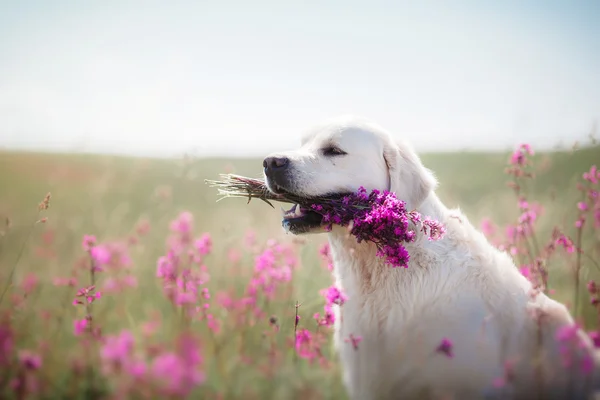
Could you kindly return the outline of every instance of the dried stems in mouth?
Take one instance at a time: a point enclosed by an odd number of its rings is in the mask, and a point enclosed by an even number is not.
[[[298,196],[291,193],[280,194],[276,194],[270,191],[263,180],[259,179],[251,178],[233,174],[220,174],[221,180],[204,180],[207,185],[218,188],[218,194],[222,196],[218,201],[230,197],[237,197],[248,198],[248,203],[254,198],[259,199],[274,207],[271,201],[277,201],[287,203],[306,205],[309,202],[323,202],[327,200],[317,198],[309,199]]]

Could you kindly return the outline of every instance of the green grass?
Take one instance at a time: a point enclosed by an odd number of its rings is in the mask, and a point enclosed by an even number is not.
[[[151,222],[151,232],[133,248],[134,273],[140,282],[137,289],[102,298],[94,306],[94,318],[107,335],[127,328],[139,337],[141,324],[156,313],[163,322],[156,341],[168,343],[180,327],[180,317],[163,295],[155,274],[157,258],[165,253],[169,222],[185,209],[193,213],[196,233],[211,232],[215,249],[206,261],[211,277],[209,287],[212,293],[228,290],[241,293],[253,269],[253,254],[245,254],[239,267],[233,267],[227,258],[228,250],[239,247],[248,229],[255,231],[260,244],[271,237],[290,244],[295,239],[281,232],[279,213],[258,200],[247,204],[243,199],[227,199],[217,203],[216,190],[204,184],[204,179],[216,179],[219,173],[232,172],[249,176],[261,176],[261,161],[257,159],[225,159],[165,160],[89,155],[0,152],[0,267],[1,291],[6,284],[11,270],[15,269],[13,281],[17,287],[29,273],[35,273],[41,282],[20,308],[13,310],[11,322],[18,332],[17,348],[45,349],[42,375],[49,378],[51,398],[70,396],[83,390],[72,369],[73,362],[88,357],[72,332],[72,321],[83,316],[82,310],[71,305],[75,289],[53,286],[52,277],[68,277],[73,269],[78,271],[82,284],[87,282],[85,272],[78,265],[87,259],[80,242],[84,234],[95,234],[100,241],[121,240],[133,234],[137,223],[144,218]],[[309,327],[313,313],[322,311],[323,302],[317,291],[332,284],[329,273],[321,264],[316,248],[326,240],[323,234],[303,238],[304,243],[293,244],[301,263],[291,284],[280,293],[280,301],[269,304],[266,310],[279,318],[281,329],[274,342],[282,357],[270,378],[257,365],[247,366],[240,362],[241,349],[254,360],[266,361],[269,343],[263,336],[268,324],[228,332],[226,323],[222,334],[216,340],[204,326],[197,329],[203,340],[208,383],[197,392],[209,395],[221,392],[225,398],[344,398],[339,369],[331,348],[327,356],[334,364],[328,368],[316,368],[301,360],[296,361],[286,342],[293,338],[294,301],[300,301],[301,323]],[[510,178],[503,172],[509,154],[450,153],[422,155],[423,163],[434,172],[440,182],[438,194],[449,207],[459,207],[477,227],[483,217],[488,217],[501,226],[514,222],[519,215],[514,194],[506,185]],[[536,155],[537,176],[527,188],[527,193],[546,208],[538,228],[539,240],[545,244],[554,225],[573,226],[579,193],[574,189],[582,173],[600,162],[600,146],[580,150]],[[551,287],[557,290],[554,297],[562,301],[572,302],[572,279],[567,265],[555,265],[551,277]],[[47,192],[53,193],[49,209],[38,215],[37,206]],[[598,233],[586,235],[586,246],[600,253]],[[585,261],[583,279],[598,276],[597,268]],[[583,311],[589,324],[595,321],[593,309],[584,301]],[[222,310],[214,309],[215,316],[227,321],[229,316]],[[12,288],[0,307],[7,311]],[[46,224],[33,224],[42,217],[49,218]],[[10,220],[10,227],[4,227],[4,219]],[[45,320],[43,311],[52,316]]]

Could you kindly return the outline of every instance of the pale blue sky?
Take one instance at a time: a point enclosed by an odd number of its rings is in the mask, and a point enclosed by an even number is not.
[[[344,1],[4,1],[0,0],[0,146],[57,150],[78,150],[156,155],[178,155],[185,151],[217,155],[260,155],[297,146],[301,131],[322,119],[344,113],[354,113],[370,117],[399,136],[406,136],[419,150],[504,149],[526,140],[540,149],[586,137],[600,115],[600,1],[426,1],[422,2]]]

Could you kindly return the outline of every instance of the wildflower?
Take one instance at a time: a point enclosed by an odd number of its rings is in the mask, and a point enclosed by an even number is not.
[[[88,326],[88,319],[84,318],[80,320],[75,320],[73,326],[74,324],[74,334],[75,336],[79,336],[83,334],[86,330]]]
[[[350,334],[348,339],[347,337],[345,340],[346,343],[351,343],[354,349],[354,350],[358,350],[358,344],[362,341],[362,337],[360,336],[355,336],[352,334]]]
[[[343,305],[347,299],[346,295],[342,293],[339,289],[334,286],[332,286],[320,292],[326,298],[326,304],[330,305],[332,304]]]
[[[558,245],[562,245],[567,252],[568,253],[572,253],[575,251],[575,247],[571,239],[563,234],[561,234],[556,240],[556,244]]]
[[[592,165],[589,171],[584,173],[583,175],[583,179],[588,181],[591,183],[596,184],[599,182],[600,178],[600,172],[597,168],[596,165]]]
[[[598,293],[598,288],[596,282],[592,280],[590,280],[587,285],[588,292],[593,295]]]
[[[99,264],[101,265],[110,263],[111,259],[111,254],[108,248],[105,246],[99,245],[101,246],[92,247],[90,250],[90,254],[93,260]]]
[[[306,329],[301,329],[296,333],[295,347],[298,354],[301,358],[309,359],[309,360],[314,358],[315,354],[313,350],[312,341],[312,336],[310,332]]]
[[[85,252],[86,251],[90,251],[95,245],[97,241],[96,237],[92,235],[84,235],[82,242],[82,246]]]
[[[128,330],[123,330],[120,334],[113,336],[106,336],[105,342],[100,351],[100,355],[103,360],[118,363],[124,363],[133,350],[134,344],[134,339],[132,334]]]
[[[454,356],[453,351],[453,346],[452,342],[448,339],[447,338],[443,338],[440,343],[436,349],[436,352],[444,354],[448,357],[451,358]]]
[[[33,273],[28,273],[24,279],[22,283],[22,287],[25,293],[31,293],[35,289],[38,284],[38,280],[37,276]]]
[[[590,331],[592,332],[588,332],[588,334],[590,338],[593,342],[595,348],[600,348],[600,331]]]
[[[8,324],[7,321],[3,321],[0,325],[0,366],[5,366],[9,363],[14,344],[13,333]]]
[[[40,356],[28,350],[21,350],[19,353],[19,360],[21,364],[26,368],[24,369],[32,370],[36,370],[40,368],[42,364],[42,361]]]
[[[426,217],[421,224],[423,224],[422,231],[427,235],[428,235],[428,239],[433,241],[441,239],[445,233],[445,228],[440,222],[432,220],[430,217]],[[426,233],[429,228],[429,234]]]
[[[195,241],[195,246],[199,254],[203,256],[206,255],[211,252],[212,246],[212,240],[209,234],[208,233],[204,233],[200,238]]]
[[[481,228],[483,232],[487,237],[491,237],[495,234],[496,228],[492,221],[488,218],[484,218],[481,223]]]
[[[526,155],[534,155],[534,152],[529,144],[522,144],[512,153],[510,160],[510,164],[518,166],[522,166],[526,164],[527,160]]]
[[[175,220],[170,223],[170,229],[174,232],[185,234],[191,233],[192,229],[193,219],[193,215],[188,212],[182,212]]]
[[[316,321],[318,325],[325,326],[333,326],[335,322],[335,315],[333,312],[332,306],[328,304],[327,303],[324,307],[324,313],[322,318],[319,313],[315,313],[313,317]]]
[[[198,368],[202,361],[200,354],[200,350],[196,343],[189,337],[184,337],[179,340],[177,352],[166,352],[156,357],[152,364],[151,372],[163,393],[171,396],[186,397],[193,388],[203,383],[205,378],[203,373]]]

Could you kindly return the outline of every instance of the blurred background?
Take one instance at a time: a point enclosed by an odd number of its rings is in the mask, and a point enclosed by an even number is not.
[[[88,284],[88,261],[80,243],[84,234],[94,234],[100,243],[127,243],[138,287],[111,294],[105,286],[109,275],[98,275],[98,287],[108,293],[94,305],[95,319],[107,334],[126,328],[139,335],[140,323],[158,312],[167,327],[178,326],[178,320],[155,275],[156,259],[166,253],[170,222],[184,210],[193,213],[195,235],[211,232],[214,248],[206,263],[211,276],[210,293],[241,296],[252,273],[255,253],[248,253],[242,243],[253,237],[261,247],[270,237],[292,245],[300,263],[284,297],[268,304],[267,312],[278,316],[288,336],[296,300],[304,304],[300,312],[307,327],[315,312],[323,312],[319,290],[332,284],[330,274],[322,265],[317,249],[327,240],[324,234],[293,239],[282,232],[279,212],[255,200],[229,199],[216,203],[217,193],[203,182],[228,171],[259,178],[263,157],[270,152],[295,148],[303,131],[323,119],[346,113],[364,115],[412,143],[440,182],[438,194],[449,207],[460,207],[476,227],[488,220],[499,226],[494,238],[503,238],[506,224],[515,224],[521,212],[504,170],[511,152],[521,143],[532,144],[535,179],[524,183],[523,194],[544,206],[536,221],[541,246],[548,242],[556,224],[573,236],[582,174],[600,160],[600,149],[595,140],[600,107],[600,2],[596,1],[330,1],[24,1],[0,3],[0,281],[16,295],[35,278],[40,284],[28,300],[29,307],[14,319],[20,333],[18,346],[37,348],[41,339],[36,334],[51,329],[52,350],[44,358],[48,382],[70,382],[70,361],[79,359],[72,323],[83,312],[70,304],[76,288],[57,285],[56,279],[76,276],[79,287]],[[289,351],[283,361],[273,364],[260,344],[264,320],[243,334],[226,311],[215,304],[214,315],[227,329],[217,339],[204,329],[207,382],[205,394],[226,393],[229,399],[255,387],[258,398],[344,398],[337,364],[326,371],[303,364],[301,371]],[[573,300],[572,260],[560,260],[549,278],[555,299],[568,302]],[[227,345],[234,342],[246,343],[250,357],[277,368],[275,381],[240,361],[241,350]],[[598,232],[589,225],[583,240],[594,256],[600,255]],[[599,273],[585,257],[581,282]],[[580,311],[595,323],[597,313],[585,300]],[[38,205],[51,191],[50,209],[39,212]],[[168,344],[175,333],[170,328],[159,332]],[[279,349],[286,348],[286,337],[279,339]]]
[[[179,156],[184,152],[224,156],[262,156],[270,151],[297,146],[299,133],[316,122],[345,112],[368,116],[395,133],[409,138],[419,151],[505,150],[522,141],[544,150],[585,138],[594,127],[600,114],[600,4],[596,1],[425,1],[324,1],[108,1],[96,2],[60,1],[3,2],[0,6],[0,144],[7,148],[162,156]]]

